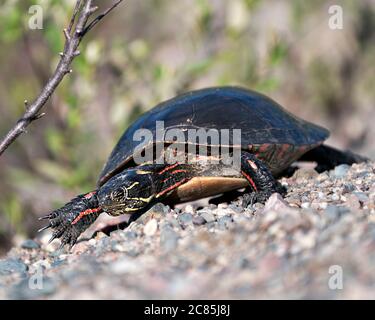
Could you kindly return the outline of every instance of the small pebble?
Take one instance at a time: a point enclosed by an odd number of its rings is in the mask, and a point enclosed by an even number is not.
[[[341,197],[337,194],[333,194],[331,197],[332,200],[334,201],[338,201],[340,198]]]
[[[358,198],[355,194],[351,194],[347,196],[347,199],[346,204],[350,207],[354,209],[359,209],[361,206],[360,202]]]
[[[302,208],[306,209],[310,207],[310,203],[306,202],[305,202],[301,204],[301,208]]]
[[[206,223],[207,222],[201,215],[198,215],[194,216],[192,221],[194,225],[202,225]]]
[[[341,215],[347,212],[347,209],[334,205],[328,205],[324,212],[325,216],[330,220],[328,221],[335,221],[340,218]]]
[[[185,209],[183,210],[187,213],[194,214],[195,212],[195,211],[192,205],[186,205]]]
[[[137,233],[131,230],[125,230],[124,233],[123,233],[126,240],[129,241],[137,239]]]
[[[24,241],[23,241],[21,245],[21,248],[28,249],[36,249],[40,248],[40,245],[36,242],[34,240],[28,239]]]
[[[0,260],[0,275],[6,275],[14,273],[22,274],[25,273],[28,269],[27,265],[20,260],[18,259],[8,259],[6,260]]]
[[[156,219],[152,219],[148,221],[144,227],[143,231],[146,236],[152,236],[156,233],[158,226],[157,220]]]
[[[333,171],[333,177],[338,178],[342,178],[347,175],[348,172],[350,168],[350,166],[346,164],[344,164],[336,166],[334,170]]]
[[[365,193],[361,192],[353,192],[353,193],[358,199],[360,201],[364,203],[367,203],[369,200],[369,198]]]
[[[343,194],[350,193],[355,190],[355,186],[351,183],[345,183],[343,187],[342,192]]]
[[[220,217],[217,222],[218,222],[219,227],[224,228],[228,228],[228,227],[233,221],[232,217],[230,216],[222,216],[224,217]]]
[[[215,217],[213,216],[214,215],[208,212],[204,212],[200,215],[207,223],[215,221]]]
[[[178,220],[181,225],[185,226],[192,223],[193,217],[190,213],[186,212],[184,213],[183,213],[179,215],[178,216]]]
[[[167,252],[173,250],[177,247],[179,237],[178,235],[173,229],[169,228],[165,228],[161,231],[160,238],[160,244],[163,250]]]

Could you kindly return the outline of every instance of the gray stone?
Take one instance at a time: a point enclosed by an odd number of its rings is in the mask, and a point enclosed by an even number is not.
[[[350,168],[350,166],[346,164],[344,164],[336,166],[332,173],[332,176],[336,178],[342,178],[346,176]]]
[[[205,211],[203,212],[202,212],[200,216],[204,219],[207,223],[215,221],[215,219],[214,215],[209,212]]]
[[[151,209],[153,212],[158,213],[166,214],[170,211],[170,207],[161,203],[158,203],[154,205]]]
[[[158,228],[158,223],[156,219],[150,219],[146,224],[143,229],[144,234],[147,236],[153,236],[156,232]]]
[[[218,226],[217,225],[216,221],[210,221],[212,222],[207,222],[207,224],[205,225],[207,229],[214,229]]]
[[[8,275],[14,273],[23,274],[28,270],[28,266],[19,259],[6,259],[8,260],[4,260],[0,261],[0,275]]]
[[[178,220],[180,224],[184,226],[192,223],[193,219],[193,217],[190,213],[186,212],[184,213],[183,213],[179,215],[178,216]]]
[[[125,239],[129,241],[130,239],[130,241],[136,239],[137,237],[137,236],[136,232],[130,230],[126,230],[125,232],[124,230],[124,235]]]
[[[360,172],[355,176],[358,178],[366,178],[371,175],[370,174],[369,172]]]
[[[317,171],[316,171],[312,168],[301,168],[294,172],[293,177],[295,179],[300,182],[304,180],[305,179],[309,179],[317,177],[318,175]]]
[[[343,187],[342,192],[343,194],[350,193],[355,190],[355,186],[351,183],[345,183]]]
[[[21,248],[28,249],[36,249],[40,248],[40,245],[36,242],[34,240],[28,239],[24,241],[23,241],[21,245]]]
[[[66,264],[66,260],[58,259],[54,260],[51,264],[51,267],[54,268],[58,267],[64,264]]]
[[[271,211],[277,211],[275,212],[284,211],[295,211],[297,210],[293,208],[289,206],[289,205],[283,198],[280,194],[276,193],[275,193],[271,195],[271,196],[267,201],[265,204],[263,211],[265,213]]]
[[[160,244],[163,250],[165,251],[169,251],[174,250],[177,246],[179,237],[177,233],[171,228],[170,227],[166,227],[161,230],[160,239]]]
[[[106,248],[110,247],[111,243],[111,239],[110,237],[106,237],[101,239],[100,239],[97,244],[97,248]],[[127,231],[126,233],[128,233]]]
[[[223,229],[228,228],[228,227],[233,221],[232,217],[227,215],[225,216],[224,216],[218,219],[218,223],[219,227]]]
[[[369,200],[369,198],[365,193],[361,192],[353,192],[353,193],[358,199],[360,201],[364,203],[367,203]]]
[[[201,216],[197,215],[193,217],[193,224],[198,225],[202,225],[206,223],[206,220]]]
[[[173,228],[177,228],[180,229],[181,227],[180,223],[178,222],[176,218],[173,217],[169,219],[169,223]]]
[[[244,209],[242,209],[244,208],[233,204],[231,204],[230,203],[229,208],[235,212],[235,213],[239,213],[243,212]]]
[[[343,215],[349,212],[349,210],[348,209],[344,207],[340,207],[335,205],[328,205],[326,209],[324,210],[325,214],[325,215],[331,222],[335,221],[341,217]]]

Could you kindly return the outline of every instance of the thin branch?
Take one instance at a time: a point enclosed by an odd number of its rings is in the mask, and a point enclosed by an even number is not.
[[[112,5],[114,6],[112,6],[106,10],[106,11],[99,15],[92,21],[89,24],[84,30],[82,33],[85,34],[89,31],[103,18],[119,5],[123,0],[117,0],[117,2]]]
[[[70,21],[68,29],[67,29],[69,33],[71,33],[74,23],[76,19],[77,15],[79,12],[81,8],[81,0],[77,0],[72,16]]]
[[[35,100],[31,103],[25,102],[26,110],[22,117],[17,122],[15,125],[0,142],[0,156],[22,133],[26,132],[26,128],[34,121],[45,115],[41,111],[50,97],[54,92],[67,73],[72,73],[71,64],[75,57],[79,55],[80,53],[78,49],[80,43],[85,34],[103,18],[122,2],[124,0],[119,0],[104,12],[97,17],[92,22],[88,23],[88,20],[97,9],[97,7],[92,6],[93,0],[77,0],[68,28],[63,30],[65,37],[65,43],[63,52],[60,54],[61,58],[54,72]],[[77,19],[76,25],[74,24]]]

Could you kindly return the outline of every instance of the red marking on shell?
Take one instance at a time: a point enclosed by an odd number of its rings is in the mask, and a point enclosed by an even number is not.
[[[263,144],[259,147],[258,152],[261,153],[262,153],[266,151],[270,148],[270,144]]]
[[[250,183],[255,191],[257,191],[257,188],[252,178],[243,171],[240,172],[246,177],[246,178]]]
[[[88,209],[84,211],[79,213],[79,214],[74,220],[71,224],[73,225],[77,223],[79,221],[85,216],[90,214],[93,213],[97,212],[101,210],[101,208],[96,208],[92,209]]]
[[[288,144],[284,144],[282,145],[281,146],[281,147],[279,151],[279,157],[281,157],[290,149],[290,145]]]

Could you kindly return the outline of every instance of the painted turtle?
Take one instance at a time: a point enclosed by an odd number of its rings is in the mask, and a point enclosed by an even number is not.
[[[362,157],[349,153],[345,153],[321,144],[329,135],[328,130],[295,117],[269,98],[253,91],[235,87],[219,87],[193,91],[176,97],[158,105],[138,118],[123,134],[110,156],[99,177],[96,190],[77,196],[64,206],[41,218],[50,221],[42,230],[52,227],[53,231],[51,241],[56,238],[60,238],[63,245],[67,244],[74,245],[79,235],[103,212],[113,215],[128,214],[133,221],[157,202],[183,202],[214,195],[241,188],[247,187],[243,202],[245,206],[256,201],[265,202],[272,193],[277,192],[284,194],[284,190],[275,179],[285,169],[297,159],[316,161],[321,168],[331,168],[340,163],[352,163],[362,161]],[[240,133],[240,140],[236,142],[232,134],[225,142],[216,140],[206,132],[221,130],[227,133],[235,130]],[[193,130],[206,134],[206,141],[188,139]],[[233,163],[224,161],[224,148],[233,160],[236,153],[239,165],[236,169]],[[161,123],[168,132],[174,131],[174,135],[167,136],[167,132],[160,136],[156,125]],[[148,132],[151,139],[141,141],[137,135],[140,129]],[[151,154],[153,159],[134,161],[147,153]],[[166,158],[179,160],[166,162]],[[200,148],[205,149],[203,155],[199,152]],[[179,134],[183,138],[176,139]]]

